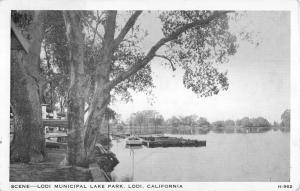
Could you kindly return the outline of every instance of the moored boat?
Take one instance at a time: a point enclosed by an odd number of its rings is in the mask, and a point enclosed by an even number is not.
[[[139,138],[135,136],[132,136],[128,137],[126,141],[126,145],[133,146],[141,146],[143,142],[142,139]]]
[[[63,132],[58,132],[54,133],[46,133],[45,137],[46,141],[45,140],[46,146],[46,147],[51,148],[66,148],[67,146],[67,133]]]

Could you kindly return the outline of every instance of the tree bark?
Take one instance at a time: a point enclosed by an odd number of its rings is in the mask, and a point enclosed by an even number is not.
[[[94,152],[94,146],[96,142],[96,139],[104,119],[104,114],[110,99],[109,91],[105,91],[104,88],[109,80],[110,65],[112,58],[112,53],[115,27],[116,11],[109,11],[107,15],[107,20],[105,26],[105,31],[103,43],[103,47],[101,51],[101,61],[96,68],[96,73],[95,88],[93,98],[89,106],[86,122],[84,122],[84,106],[87,95],[86,96],[87,89],[86,82],[87,80],[84,73],[84,65],[83,61],[84,57],[84,40],[83,27],[80,18],[80,13],[75,11],[65,11],[64,15],[67,31],[67,36],[69,43],[71,74],[71,82],[68,97],[68,119],[69,125],[67,162],[72,165],[87,167],[90,161],[93,160]]]
[[[104,116],[105,112],[110,101],[110,92],[104,89],[106,85],[109,81],[110,67],[112,60],[113,51],[114,47],[114,38],[116,22],[116,17],[117,11],[107,11],[105,24],[104,25],[104,31],[103,46],[101,50],[101,60],[98,64],[96,68],[95,90],[91,104],[89,108],[89,115],[85,123],[85,148],[88,156],[93,156],[94,145],[95,145],[101,127],[105,119]]]
[[[68,93],[68,98],[67,102],[68,108],[68,112],[67,116],[68,120],[68,135],[67,158],[67,164],[85,167],[89,166],[88,165],[88,159],[85,151],[84,144],[84,137],[85,133],[84,128],[84,116],[85,94],[85,82],[86,80],[84,72],[84,40],[83,27],[80,20],[80,14],[75,11],[64,11],[64,18],[66,26],[66,33],[69,44],[69,52],[70,74],[71,76],[70,81],[70,85]]]
[[[41,85],[43,81],[39,74],[39,58],[41,46],[41,18],[39,12],[36,12],[32,23],[30,27],[31,42],[28,54],[25,53],[25,51],[11,50],[11,104],[14,116],[15,125],[14,126],[14,139],[11,145],[10,160],[13,162],[39,162],[43,160],[45,156],[45,143],[40,99]]]

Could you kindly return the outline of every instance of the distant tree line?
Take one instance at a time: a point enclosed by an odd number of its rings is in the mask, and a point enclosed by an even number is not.
[[[205,117],[201,117],[196,115],[178,116],[173,116],[165,120],[163,116],[158,112],[154,110],[145,110],[132,113],[125,123],[120,121],[114,123],[118,128],[120,130],[124,130],[124,127],[131,128],[131,133],[143,134],[148,132],[155,133],[162,133],[185,134],[205,134],[211,131],[217,133],[258,133],[265,132],[271,130],[280,130],[286,132],[290,131],[290,110],[285,110],[282,114],[280,123],[275,121],[272,125],[268,120],[263,117],[258,117],[254,118],[244,117],[235,121],[230,119],[226,120],[221,120],[215,121],[210,123]]]
[[[135,113],[132,113],[127,121],[127,125],[128,124],[131,126],[139,127],[139,133],[142,133],[143,129],[149,127],[149,126],[154,127],[154,133],[158,133],[156,128],[159,126],[165,125],[164,124],[164,119],[162,115],[158,112],[153,110],[145,110],[143,111],[139,111]]]

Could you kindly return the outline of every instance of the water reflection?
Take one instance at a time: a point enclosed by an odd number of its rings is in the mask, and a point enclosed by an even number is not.
[[[126,142],[123,138],[119,142],[113,141],[112,151],[116,154],[120,162],[115,168],[113,173],[117,181],[132,181],[131,177],[136,181],[166,181],[170,182],[179,181],[275,181],[289,181],[289,139],[289,133],[273,132],[249,134],[218,134],[210,133],[206,135],[175,135],[188,139],[207,140],[207,147],[189,147],[149,148],[144,146],[134,147],[125,147]]]
[[[134,181],[135,179],[134,180],[134,176],[135,172],[134,174],[135,168],[134,169],[135,163],[135,158],[134,160],[135,150],[140,149],[144,146],[139,146],[125,145],[125,148],[129,149],[131,158],[132,165],[131,166],[132,171],[131,176],[131,180]]]

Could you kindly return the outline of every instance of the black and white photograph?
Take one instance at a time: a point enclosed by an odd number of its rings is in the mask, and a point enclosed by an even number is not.
[[[30,183],[39,182],[46,183],[41,188],[67,189],[84,187],[71,187],[78,182],[114,182],[112,189],[163,189],[188,190],[183,187],[185,182],[199,183],[212,182],[236,183],[240,182],[259,183],[277,183],[274,189],[297,189],[292,182],[300,179],[292,176],[293,164],[293,146],[299,148],[299,140],[292,139],[295,127],[292,122],[293,108],[300,108],[292,105],[292,89],[295,82],[292,78],[293,62],[299,61],[292,58],[292,11],[284,9],[280,10],[214,9],[168,9],[104,9],[100,7],[69,9],[62,6],[58,9],[12,9],[8,11],[10,37],[6,52],[10,54],[8,66],[9,102],[6,100],[10,112],[9,125],[5,127],[9,133],[7,175],[12,188],[30,188]],[[133,188],[121,184],[135,182]],[[62,182],[54,187],[48,183]]]

